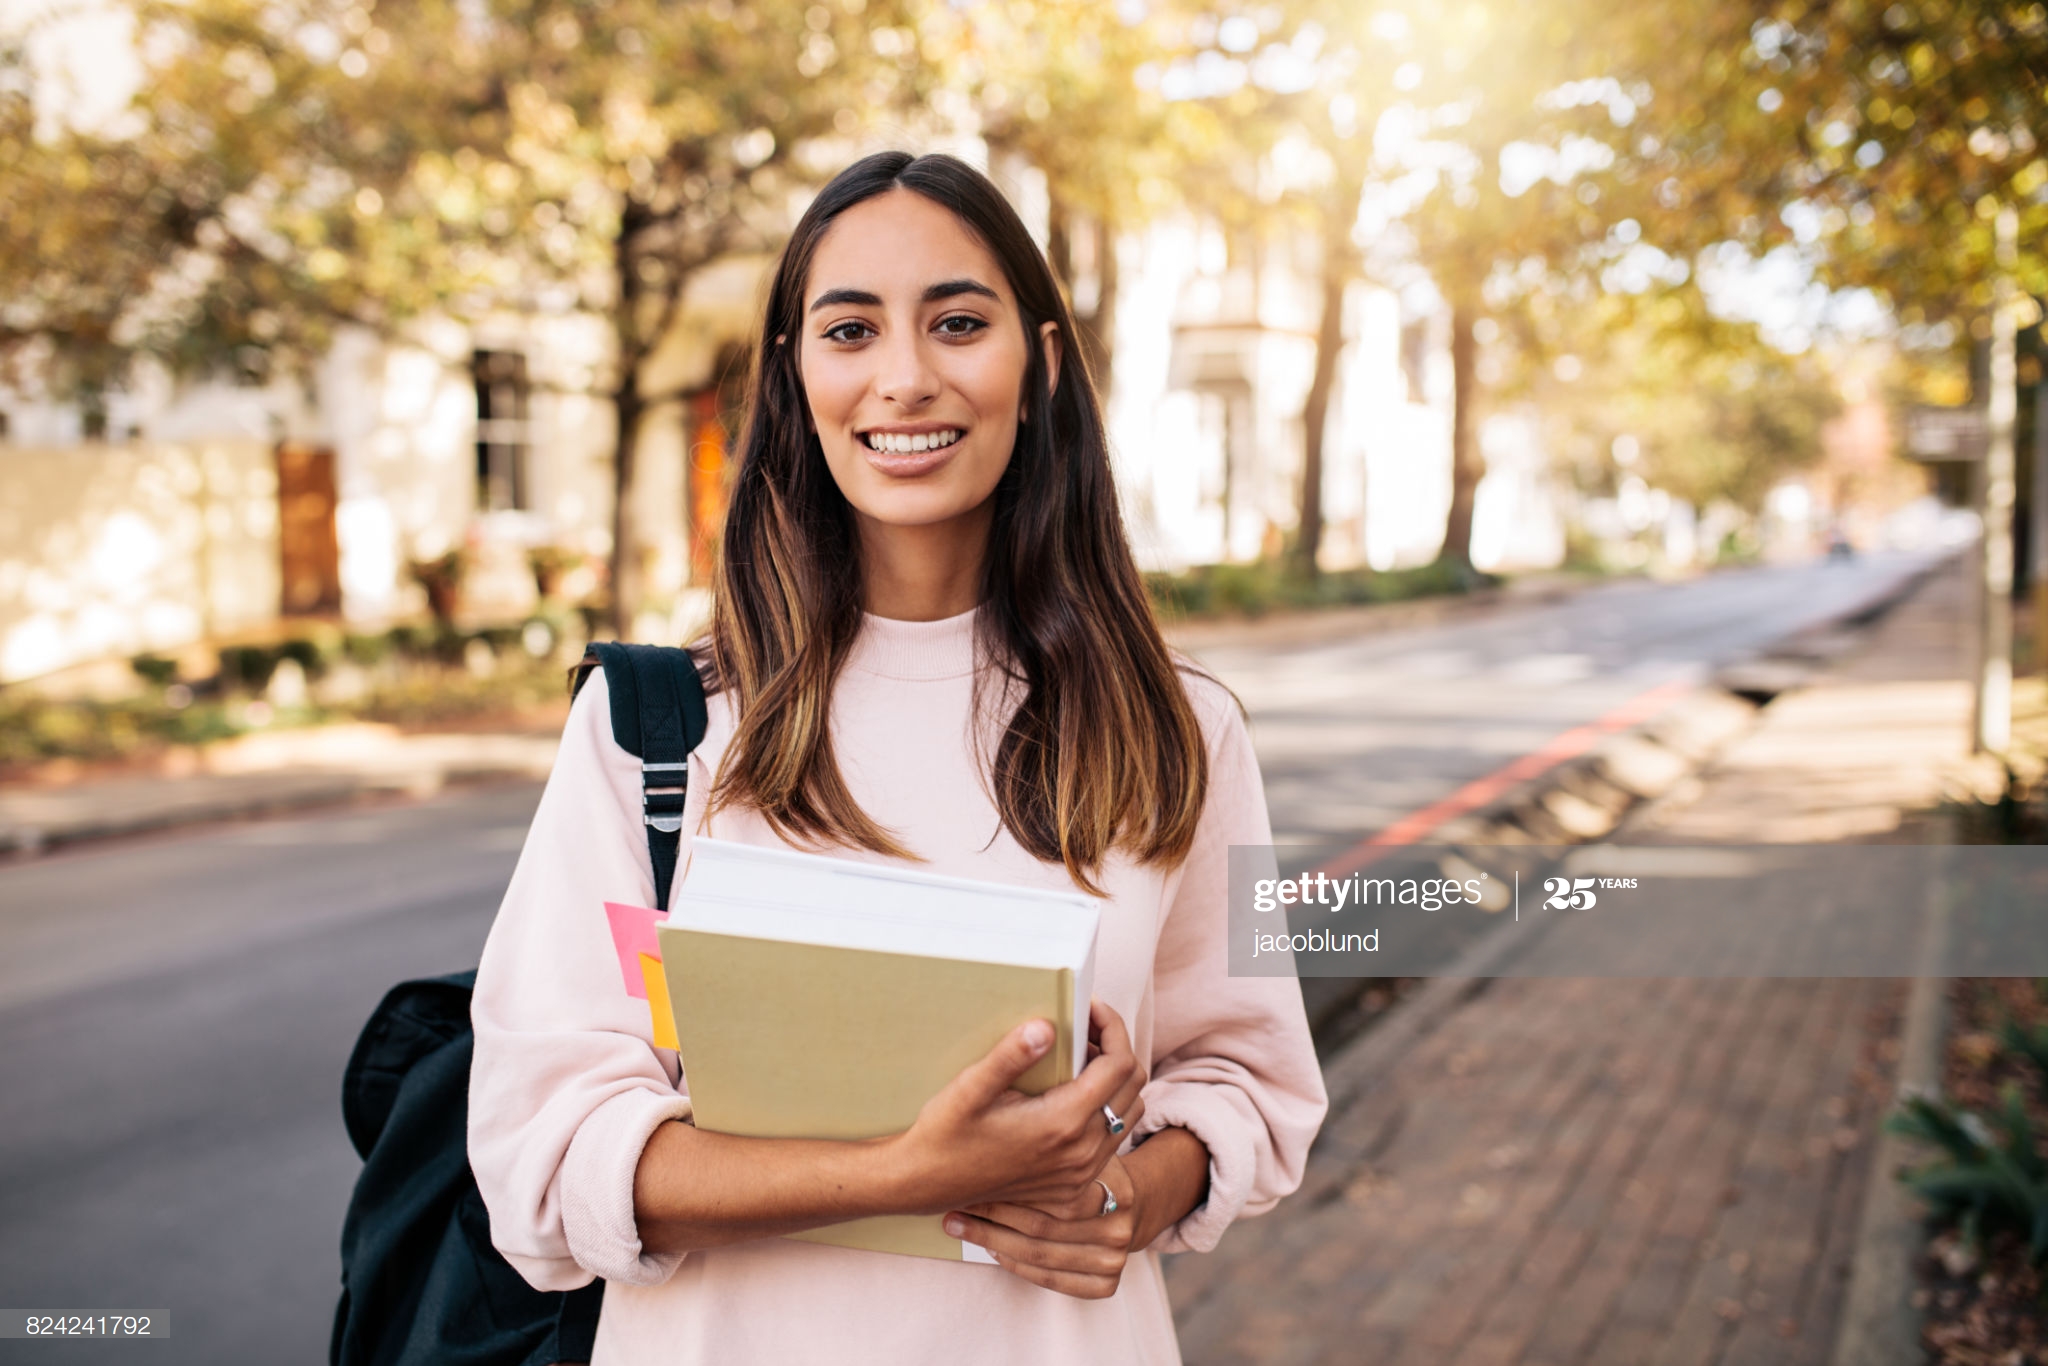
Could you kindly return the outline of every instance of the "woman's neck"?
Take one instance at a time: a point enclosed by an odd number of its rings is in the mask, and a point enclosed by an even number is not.
[[[862,552],[863,606],[872,615],[902,621],[934,621],[958,615],[976,607],[980,599],[982,571],[992,520],[993,499],[969,513],[940,523],[915,526],[890,525],[859,516]]]

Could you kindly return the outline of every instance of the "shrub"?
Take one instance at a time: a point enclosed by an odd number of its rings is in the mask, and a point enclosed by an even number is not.
[[[316,679],[326,673],[332,654],[316,640],[301,637],[285,641],[277,647],[278,660],[290,659],[298,663],[309,679]]]
[[[2027,1243],[2031,1259],[2037,1266],[2048,1259],[2048,1161],[2044,1159],[2018,1083],[2008,1083],[2001,1091],[1999,1105],[1983,1116],[1931,1097],[1914,1096],[1887,1121],[1887,1129],[1937,1149],[1937,1158],[1904,1174],[1903,1179],[1942,1223],[1958,1227],[1968,1244],[1981,1247],[1984,1238],[2004,1230],[2016,1231]]]
[[[177,661],[151,654],[139,654],[130,661],[135,674],[154,687],[165,687],[176,681]]]
[[[341,648],[343,655],[350,661],[362,667],[373,667],[391,656],[394,644],[392,635],[388,632],[373,634],[350,634],[344,637]]]
[[[222,647],[219,652],[220,671],[224,686],[256,692],[265,687],[283,654],[281,647],[252,645]]]
[[[2048,1023],[2025,1025],[2015,1019],[2007,1018],[2000,1031],[2000,1041],[2009,1052],[2030,1062],[2044,1078],[2048,1078]],[[2040,992],[2044,979],[2036,979],[2036,993]]]
[[[1257,617],[1269,611],[1372,604],[1459,593],[1499,583],[1499,578],[1447,561],[1399,570],[1376,571],[1366,568],[1327,572],[1310,579],[1302,577],[1281,561],[1268,560],[1245,564],[1198,565],[1180,573],[1146,574],[1146,586],[1156,605],[1169,615],[1191,617],[1234,615]]]

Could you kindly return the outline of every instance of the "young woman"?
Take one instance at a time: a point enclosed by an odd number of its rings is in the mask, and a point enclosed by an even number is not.
[[[1051,1041],[1046,1021],[1026,1022],[925,1106],[910,1130],[868,1143],[746,1139],[695,1130],[676,1053],[651,1046],[645,1005],[623,994],[601,903],[653,903],[636,761],[612,742],[605,686],[585,686],[485,953],[477,982],[469,1149],[499,1250],[539,1288],[608,1281],[595,1356],[602,1363],[1147,1363],[1179,1360],[1157,1253],[1211,1248],[1233,1218],[1266,1209],[1294,1188],[1326,1103],[1295,982],[1227,975],[1224,891],[1228,846],[1271,843],[1259,773],[1239,710],[1220,685],[1173,662],[1151,615],[1122,529],[1099,410],[1053,276],[1018,218],[987,178],[952,157],[866,157],[830,183],[799,221],[772,282],[704,660],[715,679],[708,736],[692,758],[683,858],[695,833],[1020,884],[1083,887],[1103,898],[1094,1015],[1101,1050],[1076,1080],[1032,1099],[1008,1088]],[[775,1235],[887,1212],[945,1214],[950,1231],[991,1251],[1001,1268],[829,1247]]]

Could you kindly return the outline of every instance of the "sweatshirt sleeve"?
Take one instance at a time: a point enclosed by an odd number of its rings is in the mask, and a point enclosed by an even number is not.
[[[1311,1143],[1328,1106],[1297,979],[1230,977],[1227,956],[1226,870],[1231,845],[1271,846],[1272,835],[1260,772],[1243,717],[1226,691],[1204,678],[1189,678],[1190,693],[1207,735],[1210,762],[1209,787],[1193,846],[1171,893],[1156,953],[1152,1078],[1146,1087],[1138,1137],[1172,1126],[1185,1127],[1203,1142],[1210,1155],[1209,1188],[1205,1201],[1152,1244],[1153,1252],[1208,1251],[1235,1217],[1266,1212],[1299,1185]]]
[[[665,1282],[683,1256],[646,1253],[638,1238],[633,1199],[634,1176],[644,1146],[659,1124],[689,1116],[675,1052],[653,1048],[648,1005],[626,993],[603,906],[606,901],[653,906],[652,868],[641,824],[639,762],[612,739],[607,685],[595,670],[572,707],[557,758],[482,956],[472,1004],[475,1039],[468,1122],[469,1154],[498,1250],[535,1288],[572,1289],[597,1277],[642,1285]],[[699,775],[692,771],[691,806],[701,804]]]

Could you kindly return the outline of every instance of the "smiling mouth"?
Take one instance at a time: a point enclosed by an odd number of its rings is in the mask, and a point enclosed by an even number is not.
[[[927,434],[901,434],[874,431],[861,434],[861,440],[870,450],[886,454],[906,455],[938,451],[957,443],[965,435],[962,429],[949,429]]]

